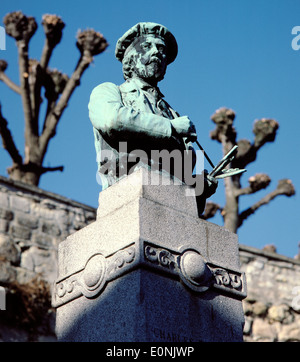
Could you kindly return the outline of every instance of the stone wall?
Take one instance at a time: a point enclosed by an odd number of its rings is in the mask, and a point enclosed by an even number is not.
[[[41,189],[18,182],[12,181],[0,176],[0,285],[5,287],[7,312],[0,312],[0,340],[35,340],[54,339],[54,312],[50,303],[51,286],[57,276],[57,248],[60,241],[95,220],[96,209]]]
[[[57,248],[60,241],[95,220],[96,210],[91,207],[43,190],[17,182],[12,181],[0,176],[0,285],[6,288],[6,312],[0,311],[0,341],[55,341],[55,312],[51,306],[50,296],[52,282],[56,279],[57,263]],[[246,246],[240,245],[241,268],[246,274],[247,278],[248,296],[244,302],[244,308],[246,321],[244,331],[245,341],[300,341],[300,307],[296,292],[300,293],[300,261],[289,258],[273,253]]]
[[[245,272],[247,280],[247,298],[243,301],[245,317],[244,340],[249,341],[275,342],[300,341],[300,261],[277,254],[272,252],[268,252],[247,246],[240,245],[240,253],[241,269]]]

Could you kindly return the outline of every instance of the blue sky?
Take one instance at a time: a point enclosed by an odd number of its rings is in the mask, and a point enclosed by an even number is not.
[[[239,138],[253,139],[252,127],[255,120],[261,118],[274,118],[281,124],[275,142],[266,144],[259,152],[257,160],[247,167],[247,173],[242,176],[243,186],[247,186],[247,179],[256,173],[265,172],[273,179],[268,188],[253,195],[241,197],[240,211],[251,205],[276,187],[278,179],[291,178],[298,194],[291,198],[280,196],[248,218],[238,232],[240,243],[260,248],[267,244],[275,244],[279,253],[292,257],[297,253],[300,234],[299,192],[300,188],[299,149],[300,121],[299,117],[300,69],[300,51],[292,50],[292,28],[300,25],[300,2],[296,0],[152,0],[143,2],[139,0],[84,1],[48,0],[43,1],[31,0],[12,0],[0,4],[1,21],[8,12],[22,10],[26,15],[35,17],[40,27],[30,43],[30,57],[40,59],[44,38],[41,22],[42,15],[47,13],[60,15],[66,24],[61,42],[57,47],[50,62],[50,66],[70,75],[80,55],[75,45],[75,37],[78,29],[92,28],[103,33],[110,45],[104,53],[95,57],[93,65],[84,73],[80,87],[76,89],[60,121],[56,136],[50,143],[44,165],[49,166],[65,165],[64,173],[47,173],[42,178],[39,187],[96,207],[100,188],[96,181],[96,158],[94,149],[92,128],[88,116],[87,106],[92,89],[100,83],[108,81],[119,84],[123,82],[121,65],[114,57],[115,43],[120,36],[139,21],[152,21],[166,25],[176,37],[179,48],[178,58],[169,67],[165,78],[160,84],[160,88],[166,99],[181,115],[188,115],[195,124],[199,140],[215,163],[222,157],[220,144],[210,139],[209,134],[215,127],[210,118],[216,109],[224,106],[233,109],[236,113],[235,125]],[[0,82],[0,100],[3,111],[20,151],[24,153],[24,122],[20,97]],[[6,36],[6,50],[0,51],[0,58],[10,63],[6,73],[18,84],[17,51],[14,40]],[[6,151],[0,148],[0,174],[7,177],[6,168],[12,164]],[[220,181],[218,189],[212,200],[224,206],[224,181]],[[218,216],[210,221],[222,225],[222,218]]]

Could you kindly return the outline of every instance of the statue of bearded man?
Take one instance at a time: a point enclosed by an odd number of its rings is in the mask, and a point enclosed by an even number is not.
[[[117,42],[115,53],[118,60],[122,62],[125,82],[119,86],[109,82],[101,84],[92,91],[89,104],[89,115],[93,126],[98,164],[98,171],[101,178],[103,189],[107,188],[129,173],[140,167],[148,167],[167,173],[172,177],[176,177],[186,184],[186,178],[190,176],[195,165],[196,159],[196,154],[192,144],[197,138],[196,130],[194,125],[188,116],[180,116],[165,100],[158,87],[158,82],[164,78],[168,65],[175,60],[178,50],[176,39],[167,28],[159,24],[147,22],[137,24],[127,31]],[[187,153],[191,156],[186,158],[189,162],[191,167],[185,164],[179,166],[176,162],[165,169],[163,160],[153,160],[153,150],[160,152],[164,150],[170,152],[177,150],[182,154]],[[217,181],[211,178],[205,174],[200,214],[203,211],[206,199],[216,191]],[[137,157],[131,156],[137,154],[137,150],[142,150],[142,157],[139,151]],[[184,170],[189,169],[188,176]],[[176,168],[184,171],[176,172]]]

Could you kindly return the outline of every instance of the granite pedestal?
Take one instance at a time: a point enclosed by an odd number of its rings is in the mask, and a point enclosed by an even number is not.
[[[97,220],[81,230],[70,236],[59,245],[59,275],[53,289],[53,304],[57,309],[56,330],[59,341],[153,342],[243,341],[244,314],[241,300],[246,297],[246,287],[245,276],[239,269],[238,236],[221,227],[203,220],[198,217],[196,200],[192,188],[185,185],[171,184],[164,176],[160,180],[161,185],[156,182],[159,175],[141,169],[100,193]]]

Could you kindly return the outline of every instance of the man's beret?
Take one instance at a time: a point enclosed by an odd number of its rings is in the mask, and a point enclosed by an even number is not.
[[[161,37],[165,41],[167,52],[167,62],[168,64],[172,63],[175,59],[177,55],[178,49],[177,42],[175,38],[171,32],[164,26],[156,23],[150,22],[140,22],[127,31],[117,42],[116,46],[115,53],[117,59],[122,62],[124,55],[126,50],[133,41],[138,37],[145,35],[153,35]]]

